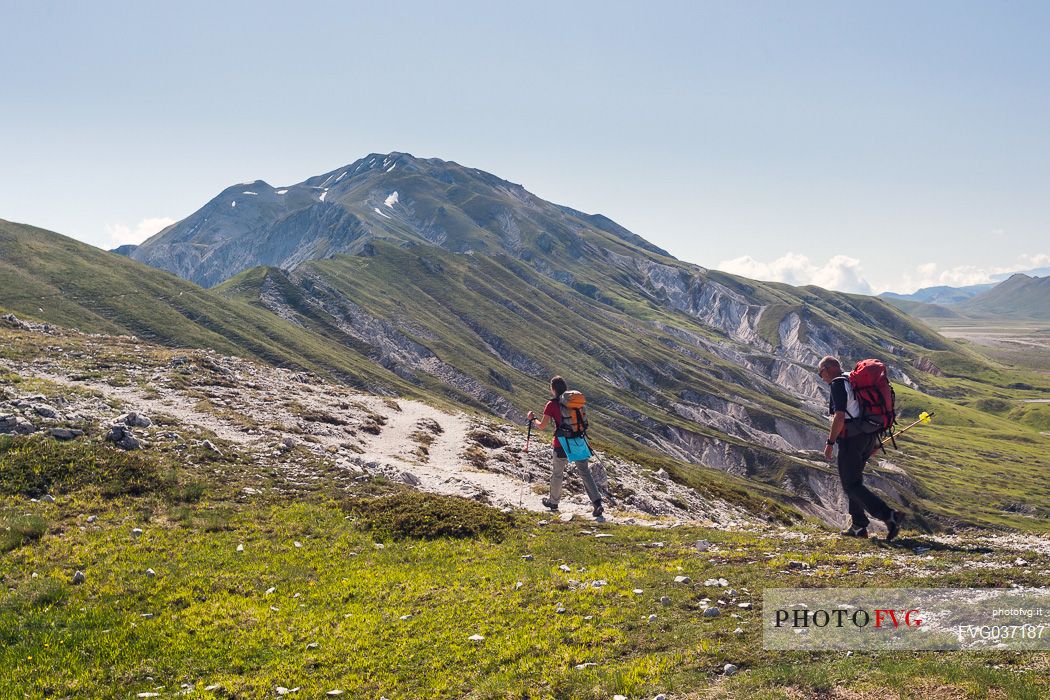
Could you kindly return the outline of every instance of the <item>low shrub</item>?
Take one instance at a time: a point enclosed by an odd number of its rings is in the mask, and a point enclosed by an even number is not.
[[[1005,412],[1011,408],[1013,404],[1002,399],[990,398],[983,398],[976,402],[975,407],[979,410],[984,412],[997,414]]]
[[[367,528],[390,536],[395,539],[427,539],[485,537],[497,541],[503,538],[511,522],[510,516],[494,508],[468,499],[406,490],[402,492],[377,498],[350,501],[346,507],[359,518],[360,524]]]
[[[507,441],[498,435],[482,430],[474,430],[468,436],[469,439],[477,444],[490,449],[495,449],[507,446]]]
[[[158,490],[166,485],[154,463],[140,452],[127,452],[108,445],[84,441],[60,442],[51,439],[31,436],[4,437],[0,438],[0,494],[38,497],[48,493],[66,493],[89,487],[96,487],[103,496],[140,495]]]
[[[475,445],[468,448],[464,453],[464,458],[470,463],[477,468],[483,468],[487,462],[487,452],[479,446]]]

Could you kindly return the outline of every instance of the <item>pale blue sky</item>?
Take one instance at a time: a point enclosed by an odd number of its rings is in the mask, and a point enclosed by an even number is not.
[[[557,203],[607,215],[684,260],[760,276],[848,289],[909,289],[920,283],[976,281],[985,272],[1050,263],[1050,3],[853,3],[369,2],[0,2],[0,218],[31,223],[106,247],[193,212],[229,184],[261,178],[275,185],[297,182],[374,152],[405,151],[489,170]]]

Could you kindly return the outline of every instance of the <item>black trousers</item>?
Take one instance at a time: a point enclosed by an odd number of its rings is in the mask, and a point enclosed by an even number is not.
[[[878,439],[876,434],[861,434],[843,439],[838,442],[838,470],[842,487],[848,499],[850,516],[854,527],[866,527],[869,522],[868,514],[877,519],[885,521],[890,517],[892,511],[886,503],[863,484],[863,470],[868,457],[873,451]]]

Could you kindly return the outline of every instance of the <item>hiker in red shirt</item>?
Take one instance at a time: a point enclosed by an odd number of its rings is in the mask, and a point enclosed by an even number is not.
[[[560,432],[566,419],[563,415],[562,406],[560,400],[567,390],[567,384],[561,376],[551,378],[550,387],[552,399],[545,405],[542,420],[537,421],[534,412],[530,411],[527,416],[532,426],[542,430],[552,425],[556,433],[552,445],[554,452],[549,496],[542,499],[543,505],[553,511],[558,511],[564,474],[568,461],[566,454],[559,441]],[[589,468],[587,458],[574,462],[592,504],[594,517],[601,518],[604,510],[600,494]]]

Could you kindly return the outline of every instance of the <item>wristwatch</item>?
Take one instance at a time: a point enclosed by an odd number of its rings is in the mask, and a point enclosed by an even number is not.
[[[835,444],[835,441],[830,439],[826,440],[826,446],[831,446]]]

